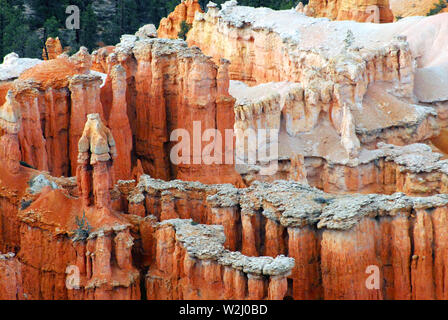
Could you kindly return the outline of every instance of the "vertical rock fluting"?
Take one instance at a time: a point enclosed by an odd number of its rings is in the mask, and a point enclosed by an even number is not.
[[[20,162],[21,158],[20,146],[18,136],[21,126],[21,118],[20,107],[12,98],[11,90],[7,95],[5,104],[0,107],[0,180],[2,186],[0,193],[0,206],[1,210],[0,219],[0,250],[4,252],[7,251],[17,250],[20,242],[19,237],[19,224],[16,216],[20,203],[20,199],[23,192],[23,187],[19,184],[23,183],[24,174],[21,170]]]
[[[22,284],[22,272],[21,265],[13,253],[5,254],[0,254],[0,300],[22,300],[26,297],[23,295]]]
[[[140,299],[139,278],[139,272],[132,266],[131,251],[133,243],[126,226],[113,227],[117,230],[107,229],[100,229],[91,233],[88,239],[73,241],[59,230],[48,230],[46,225],[38,223],[28,218],[26,222],[22,224],[21,231],[22,237],[21,241],[22,247],[19,257],[22,264],[23,291],[27,294],[27,299],[38,300],[82,300],[86,299],[93,300],[115,299],[119,300]],[[41,243],[38,247],[35,243]]]
[[[136,94],[135,101],[131,102],[130,109],[135,109],[135,150],[144,170],[152,176],[166,180],[173,178],[208,183],[230,183],[243,186],[241,178],[234,169],[234,163],[232,155],[233,139],[226,144],[226,129],[231,130],[233,126],[233,100],[228,93],[227,74],[228,62],[224,60],[219,68],[197,48],[188,48],[184,41],[174,40],[150,39],[129,43],[121,42],[118,52],[118,60],[135,80],[135,90],[128,85],[128,89]],[[131,61],[136,63],[133,67]]]
[[[271,82],[289,81],[300,84],[304,91],[302,97],[298,97],[295,109],[284,108],[282,117],[286,119],[286,130],[289,135],[296,136],[305,129],[309,132],[328,121],[329,129],[334,130],[340,137],[339,143],[344,149],[348,159],[358,158],[362,144],[372,147],[384,137],[372,138],[363,127],[368,127],[359,115],[360,111],[368,113],[370,101],[376,96],[372,84],[379,82],[390,88],[391,99],[406,98],[406,102],[395,101],[399,107],[401,102],[409,107],[409,101],[414,101],[413,85],[414,63],[410,48],[404,37],[391,34],[387,39],[369,39],[373,46],[362,43],[369,37],[359,34],[355,37],[351,28],[364,31],[353,23],[345,25],[344,30],[336,28],[337,22],[325,22],[325,29],[321,24],[311,31],[314,25],[312,19],[291,11],[275,11],[268,9],[258,9],[236,6],[234,2],[228,1],[219,12],[213,5],[205,14],[197,14],[187,40],[190,46],[197,46],[216,61],[225,58],[231,61],[229,72],[231,79],[243,81],[249,85]],[[434,128],[424,137],[428,138],[439,133]],[[397,136],[405,136],[409,134],[395,132]],[[307,110],[304,116],[299,116],[303,109]],[[304,101],[304,107],[300,109],[300,100]],[[377,130],[376,135],[384,130]],[[387,98],[381,96],[376,100]],[[240,122],[237,114],[237,125]],[[382,122],[378,120],[380,127]],[[371,135],[375,134],[373,129]]]
[[[115,139],[117,152],[117,156],[114,162],[113,170],[114,170],[116,180],[125,180],[129,178],[131,174],[131,154],[133,146],[132,133],[127,113],[126,90],[126,72],[124,68],[119,65],[113,67],[110,73],[112,80],[112,94],[113,100],[109,118],[108,120],[108,124]]]
[[[193,218],[196,222],[219,223],[226,237],[222,242],[226,249],[239,250],[246,256],[258,257],[265,255],[273,257],[284,254],[295,259],[295,263],[289,276],[288,294],[297,299],[445,299],[445,236],[443,229],[446,223],[448,198],[444,195],[416,198],[395,194],[390,196],[374,195],[330,195],[294,182],[258,183],[247,189],[226,188],[222,186],[201,186],[186,182],[166,183],[143,176],[141,182],[130,195],[130,200],[135,201],[141,197],[148,214],[158,214],[151,208],[160,207],[165,218]],[[146,256],[154,250],[175,252],[175,241],[165,239],[158,250],[157,236],[150,236],[160,231],[160,237],[172,239],[176,232],[172,229],[161,231],[154,224],[156,216],[148,216],[140,227],[145,231],[144,239]],[[209,196],[202,196],[203,205],[199,217],[178,201],[184,197],[189,204],[195,194],[195,201],[201,201],[200,192]],[[166,288],[161,291],[171,298],[181,298],[180,292],[172,293]],[[151,277],[151,285],[159,286],[158,277],[154,273]]]
[[[29,299],[140,299],[139,273],[133,265],[132,255],[133,239],[129,230],[130,226],[118,212],[113,212],[111,205],[111,162],[115,155],[115,143],[109,129],[104,126],[98,114],[89,114],[79,144],[79,159],[78,181],[79,197],[70,196],[66,190],[59,187],[55,188],[43,187],[32,203],[19,212],[18,217],[21,221],[19,259],[22,264],[23,281],[22,286]]]
[[[78,146],[77,142],[81,139],[86,122],[88,114],[97,114],[104,120],[102,105],[100,99],[100,92],[101,78],[93,75],[77,75],[71,78],[69,86],[71,94],[71,108],[69,134],[69,144],[70,148],[69,153],[70,163],[74,164],[77,163],[78,155]],[[75,175],[77,169],[75,165],[72,165],[72,175]]]
[[[9,91],[6,98],[7,100],[4,105],[0,107],[0,127],[4,133],[0,137],[0,158],[9,172],[13,174],[19,173],[21,156],[20,147],[18,136],[21,126],[21,120],[20,107],[12,98],[12,92]]]
[[[87,72],[89,67],[89,57],[82,48],[79,53],[70,58],[63,55],[58,58],[38,64],[22,73],[14,85],[12,99],[20,105],[22,116],[22,129],[19,136],[23,161],[40,170],[48,171],[57,176],[69,176],[74,171],[70,169],[76,169],[76,161],[70,160],[69,155],[70,143],[77,145],[77,141],[70,140],[69,134],[71,111],[71,105],[68,79],[76,74],[83,74]]]
[[[178,35],[181,30],[181,24],[184,20],[188,24],[192,25],[196,12],[203,12],[200,5],[197,0],[182,0],[180,4],[175,8],[173,12],[168,15],[168,17],[161,19],[159,27],[157,33],[158,37],[161,38],[177,39],[179,37]]]
[[[222,226],[193,225],[191,220],[167,220],[156,227],[154,235],[154,260],[146,277],[147,295],[149,299],[164,299],[168,300],[177,299],[265,299],[282,300],[287,292],[287,277],[294,263],[293,259],[279,256],[275,259],[268,257],[247,257],[238,252],[230,252],[221,245],[225,242]]]

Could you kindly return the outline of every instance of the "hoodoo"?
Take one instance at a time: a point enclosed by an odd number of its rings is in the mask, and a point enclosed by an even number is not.
[[[158,25],[149,18],[115,44],[104,45],[109,31],[102,25],[95,51],[83,28],[75,55],[68,54],[68,34],[47,40],[41,59],[20,58],[17,53],[6,54],[0,67],[0,299],[19,300],[104,300],[112,299],[187,300],[448,299],[448,235],[448,16],[442,5],[429,16],[408,17],[413,11],[396,14],[397,1],[314,1],[285,10],[246,7],[233,0],[218,4],[194,0],[184,0]],[[89,7],[83,21],[98,13],[98,7]]]

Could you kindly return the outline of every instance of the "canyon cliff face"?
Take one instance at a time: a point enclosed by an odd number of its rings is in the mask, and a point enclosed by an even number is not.
[[[286,294],[296,299],[444,299],[443,280],[439,271],[426,273],[428,269],[439,270],[444,268],[443,233],[439,232],[444,225],[447,212],[448,199],[445,194],[426,197],[409,197],[399,193],[391,195],[339,195],[329,194],[294,182],[256,183],[248,189],[238,189],[225,186],[196,184],[185,182],[164,182],[143,175],[137,187],[129,193],[130,207],[139,208],[148,215],[140,224],[143,247],[145,251],[147,264],[156,266],[147,276],[148,294],[160,299],[197,299],[196,290],[211,298],[221,298],[222,290],[207,292],[210,288],[201,284],[202,278],[221,274],[210,271],[222,268],[218,265],[223,258],[216,258],[212,237],[217,237],[227,250],[239,250],[244,255],[251,257],[288,255],[294,259],[294,266],[287,276],[290,280]],[[207,229],[190,221],[173,219],[190,219],[202,223],[222,225],[223,238],[211,227],[207,236],[201,234]],[[369,288],[366,284],[370,273],[375,269],[378,273],[378,288]],[[168,290],[162,283],[172,283],[180,278],[179,291]],[[202,237],[206,237],[209,251],[197,249]],[[161,262],[159,252],[170,252]],[[192,264],[196,274],[184,279],[191,270]],[[205,264],[194,259],[219,261]],[[418,246],[410,246],[415,241],[420,241]],[[171,278],[170,269],[178,276]],[[191,254],[184,258],[184,249]],[[149,249],[158,253],[151,255]],[[179,247],[178,241],[185,244]],[[199,253],[206,255],[201,259]],[[157,220],[163,221],[159,226]]]
[[[173,12],[168,15],[168,17],[161,19],[159,27],[157,33],[158,37],[161,38],[177,39],[179,37],[178,35],[181,30],[181,24],[184,20],[187,24],[192,25],[196,12],[203,12],[200,5],[197,0],[182,0],[180,4],[175,8]]]
[[[132,79],[128,86],[131,96],[127,98],[130,108],[135,114],[135,121],[130,119],[135,137],[135,152],[140,161],[145,172],[154,177],[167,180],[174,178],[190,181],[200,181],[206,183],[230,183],[242,186],[241,179],[232,164],[224,161],[230,157],[233,161],[233,142],[227,144],[224,135],[211,141],[212,136],[205,140],[205,133],[215,129],[222,133],[233,128],[234,120],[233,110],[234,100],[228,93],[228,61],[222,60],[217,66],[197,48],[188,48],[184,41],[159,39],[139,40],[131,36],[124,38],[115,51],[121,65],[129,71],[128,79]],[[211,162],[205,169],[203,156],[197,149],[203,150],[207,145],[211,146]],[[190,142],[184,147],[178,145],[180,137],[185,138],[184,142]],[[229,149],[220,148],[225,146]]]
[[[380,142],[402,145],[434,139],[441,134],[440,127],[444,127],[446,105],[434,108],[445,96],[444,89],[434,86],[427,86],[429,74],[444,82],[445,58],[442,50],[425,47],[422,33],[429,32],[426,40],[437,48],[443,48],[444,44],[430,35],[433,27],[444,29],[443,15],[418,19],[418,29],[427,31],[418,33],[416,23],[406,19],[395,24],[387,24],[376,26],[352,22],[342,23],[324,20],[316,23],[314,19],[290,10],[276,11],[265,8],[257,9],[237,6],[235,1],[227,1],[219,11],[216,5],[210,5],[206,14],[197,14],[192,29],[188,35],[188,43],[201,49],[216,60],[225,58],[230,60],[230,78],[241,82],[230,83],[230,91],[237,99],[235,129],[278,129],[279,158],[292,157],[294,153],[323,158],[331,162],[348,164],[355,159],[360,159],[364,150],[376,149]],[[429,68],[429,61],[437,61],[437,68]],[[243,144],[241,139],[237,139],[237,145]],[[435,60],[429,57],[441,56]]]
[[[123,35],[119,45],[100,48],[91,54],[84,48],[70,57],[48,44],[54,54],[48,61],[24,59],[10,53],[0,67],[0,253],[0,299],[148,299],[152,300],[199,299],[281,300],[286,299],[448,299],[446,279],[448,204],[448,124],[447,57],[446,13],[431,17],[405,18],[394,24],[369,24],[312,18],[294,10],[279,11],[241,7],[233,0],[219,8],[210,2],[207,13],[198,12],[198,1],[183,1],[168,19],[159,30],[159,36],[176,37],[175,25],[183,20],[194,24],[187,41],[157,38],[154,25],[143,26],[135,35]],[[333,2],[323,12],[361,21],[365,3],[347,13],[349,2]],[[270,132],[267,139],[251,140],[248,132]],[[250,151],[256,151],[256,162],[250,162]]]
[[[24,296],[21,288],[22,278],[22,273],[21,266],[20,262],[16,259],[14,253],[4,254],[0,254],[0,288],[2,289],[0,292],[0,300],[22,300],[27,297]]]

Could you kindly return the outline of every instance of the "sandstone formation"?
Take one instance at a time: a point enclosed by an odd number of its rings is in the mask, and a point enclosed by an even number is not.
[[[435,0],[405,0],[407,1],[399,0],[389,0],[391,9],[395,17],[402,18],[410,16],[425,16],[440,2]],[[444,8],[441,12],[448,12],[448,8]]]
[[[159,38],[177,39],[178,35],[181,30],[181,24],[184,20],[188,24],[192,25],[196,12],[203,12],[200,5],[197,0],[181,0],[181,3],[177,6],[173,12],[168,15],[168,17],[161,19],[159,27],[157,33]]]
[[[53,38],[49,37],[46,41],[45,46],[43,49],[42,58],[43,60],[47,60],[56,59],[59,55],[63,53],[63,51],[61,43],[58,37],[57,38]]]
[[[392,24],[373,24],[308,17],[318,1],[286,11],[238,6],[235,0],[224,3],[221,9],[209,2],[207,14],[200,12],[199,2],[186,0],[161,25],[158,36],[177,38],[177,26],[183,21],[194,24],[187,41],[157,38],[154,25],[143,26],[135,35],[123,35],[118,45],[103,47],[90,54],[85,47],[71,57],[52,48],[52,57],[48,61],[21,59],[14,53],[6,56],[0,70],[0,253],[0,285],[0,299],[64,300],[73,299],[227,300],[340,299],[448,299],[446,278],[448,205],[448,56],[447,13],[429,17],[409,17]],[[378,5],[383,19],[388,19],[387,2],[328,1],[319,3],[319,16],[364,21],[365,6]]]
[[[364,1],[342,0],[332,0],[328,1],[316,0],[310,0],[308,4],[303,7],[303,5],[296,8],[297,11],[313,17],[326,17],[332,20],[352,20],[360,22],[385,23],[394,22],[394,16],[390,7],[389,0],[372,0]]]
[[[264,255],[275,257],[286,253],[296,261],[290,277],[293,286],[288,288],[288,294],[297,299],[408,299],[412,297],[429,298],[442,297],[445,293],[438,274],[429,273],[421,280],[419,263],[420,259],[432,270],[443,268],[443,233],[436,235],[441,239],[429,238],[425,248],[420,249],[409,246],[426,230],[419,228],[442,228],[447,210],[448,199],[445,194],[428,197],[414,198],[398,193],[389,196],[376,194],[339,196],[330,194],[293,182],[279,181],[272,184],[258,182],[248,189],[238,189],[227,186],[213,186],[182,182],[164,182],[143,176],[136,190],[130,192],[129,199],[135,209],[139,205],[149,215],[143,225],[152,224],[154,220],[160,219],[164,221],[161,225],[146,226],[143,230],[156,230],[154,239],[149,239],[142,233],[144,247],[171,252],[173,257],[159,262],[159,254],[148,259],[157,265],[157,273],[148,274],[150,293],[163,292],[158,298],[191,298],[192,291],[185,296],[185,291],[169,291],[158,282],[160,278],[166,279],[171,273],[162,270],[172,270],[182,278],[193,263],[190,259],[176,266],[173,261],[183,262],[183,248],[178,248],[177,241],[185,241],[194,255],[201,251],[209,259],[208,253],[195,248],[195,240],[200,243],[202,226],[195,227],[187,220],[176,221],[171,219],[192,219],[198,222],[223,225],[225,237],[220,240],[228,250],[241,250],[242,254],[258,257]],[[381,289],[369,290],[365,287],[366,269],[371,265],[379,267],[381,278]],[[206,294],[207,286],[200,285],[202,280],[192,276],[177,286],[183,290],[190,288]],[[209,268],[219,268],[212,263],[205,266],[196,261],[193,265],[203,271],[195,271],[207,278],[215,274]],[[433,258],[426,250],[434,244],[437,253]],[[410,284],[419,281],[421,288]],[[208,240],[206,248],[213,248]],[[185,239],[185,234],[193,237]]]
[[[287,292],[287,278],[294,264],[294,259],[281,256],[275,258],[265,257],[247,257],[238,252],[231,252],[223,247],[225,237],[222,231],[223,226],[214,226],[194,225],[192,220],[178,220],[166,220],[154,228],[155,253],[154,266],[150,266],[150,271],[146,277],[147,297],[152,300],[195,300],[202,299],[206,300],[239,299],[262,300],[260,299],[282,300]]]
[[[281,103],[279,107],[268,96],[257,102],[266,105],[267,111],[254,107],[253,101],[236,109],[245,111],[244,122],[255,120],[270,112],[270,127],[279,128],[280,147],[292,151],[300,142],[290,140],[301,132],[300,141],[313,146],[346,161],[357,158],[364,148],[374,149],[380,141],[402,145],[437,137],[441,133],[434,121],[433,107],[427,109],[417,104],[430,103],[434,105],[445,100],[445,89],[441,87],[446,79],[445,68],[446,58],[444,52],[445,43],[431,32],[435,26],[438,30],[444,30],[448,21],[441,15],[433,17],[410,20],[405,19],[395,24],[386,24],[375,27],[353,22],[341,23],[310,18],[291,10],[275,11],[265,8],[238,7],[235,1],[227,1],[219,12],[216,7],[210,7],[207,13],[197,15],[188,37],[188,44],[198,46],[216,60],[224,57],[230,60],[230,77],[250,85],[261,84],[259,91],[265,91],[266,82],[292,81],[297,89],[287,95],[297,102],[292,110]],[[282,128],[275,113],[276,107],[283,111],[280,121],[286,121],[286,129]],[[244,128],[250,127],[249,123],[238,123],[242,117],[238,113],[236,126]],[[430,77],[442,85],[427,86]],[[238,100],[247,100],[242,89],[244,95],[236,94]],[[446,105],[437,110],[444,116]],[[312,140],[319,131],[319,143]],[[289,157],[280,150],[280,157]],[[272,91],[277,91],[278,85],[273,85]],[[411,118],[402,118],[403,113]],[[430,42],[435,47],[427,47]],[[326,141],[327,145],[318,147]],[[340,151],[335,148],[342,145]]]
[[[135,114],[135,120],[130,120],[135,138],[135,152],[141,163],[145,172],[157,178],[168,179],[174,178],[207,183],[230,183],[242,185],[241,179],[235,171],[232,163],[225,163],[226,158],[234,156],[219,146],[226,146],[225,136],[218,137],[212,142],[213,150],[213,164],[205,168],[202,164],[205,159],[193,149],[199,138],[203,140],[199,144],[201,151],[208,145],[211,139],[205,140],[204,136],[205,132],[215,129],[222,133],[233,128],[234,120],[233,109],[235,100],[228,94],[228,61],[222,60],[218,66],[207,57],[197,48],[188,48],[185,42],[178,40],[153,39],[136,41],[136,37],[124,37],[115,51],[119,62],[129,72],[127,76],[132,82],[127,84],[131,95],[127,97],[129,107]],[[182,137],[187,133],[190,140],[188,154],[175,153],[174,158],[180,157],[179,163],[173,162],[172,149],[180,139],[175,129],[186,130],[179,133]]]
[[[28,69],[33,67],[43,61],[37,59],[21,58],[15,53],[10,53],[4,57],[3,62],[0,66],[0,105],[4,105],[6,94],[13,86],[13,81],[19,77],[22,73]]]
[[[4,254],[0,254],[0,288],[2,289],[0,292],[0,300],[22,300],[27,297],[23,295],[21,286],[22,280],[22,275],[21,266],[20,262],[16,259],[14,253]]]

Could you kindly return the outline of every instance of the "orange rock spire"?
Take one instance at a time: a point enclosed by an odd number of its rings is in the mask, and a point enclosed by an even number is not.
[[[54,38],[50,37],[46,40],[45,47],[43,50],[42,56],[43,60],[49,60],[56,59],[59,55],[63,53],[63,49],[60,41],[58,37]]]
[[[5,132],[0,138],[0,159],[5,162],[6,166],[10,172],[14,174],[19,172],[20,166],[19,162],[21,159],[20,146],[18,136],[20,129],[20,121],[21,119],[19,105],[13,100],[11,91],[9,91],[6,97],[6,102],[0,109],[0,128]]]
[[[80,192],[83,201],[83,205],[87,207],[93,204],[99,209],[110,208],[110,191],[112,178],[110,169],[112,160],[116,157],[116,148],[114,139],[110,131],[102,122],[99,114],[88,114],[83,133],[79,141],[78,148],[79,152],[78,157],[78,170],[77,175]],[[91,196],[93,193],[94,199]]]
[[[196,12],[203,12],[200,5],[197,0],[182,0],[182,2],[177,6],[173,12],[169,14],[167,18],[163,18],[160,23],[159,28],[157,32],[159,38],[164,38],[177,39],[179,33],[181,29],[181,25],[182,21],[187,21],[185,22],[191,25],[193,22]]]

